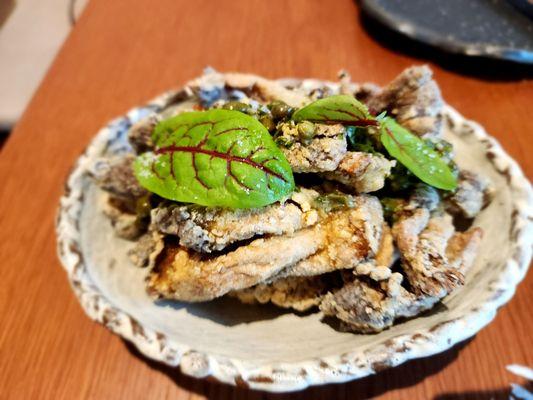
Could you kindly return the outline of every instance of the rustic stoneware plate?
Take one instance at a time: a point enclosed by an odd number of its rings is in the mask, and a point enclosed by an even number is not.
[[[517,165],[479,125],[465,119],[449,106],[445,112],[445,137],[455,145],[459,165],[481,173],[491,179],[495,189],[495,199],[476,219],[474,224],[483,228],[485,236],[475,265],[468,275],[466,285],[445,299],[442,304],[423,316],[403,322],[380,334],[364,335],[339,332],[322,322],[320,313],[299,315],[265,306],[259,307],[243,305],[228,298],[203,304],[155,303],[145,293],[144,284],[145,270],[134,268],[125,255],[132,244],[116,237],[98,205],[98,190],[86,174],[97,156],[128,151],[126,133],[130,125],[150,112],[164,106],[172,93],[167,93],[143,107],[133,109],[128,114],[113,121],[100,131],[77,162],[68,179],[64,195],[61,199],[57,225],[59,255],[75,293],[89,317],[101,323],[117,334],[130,341],[146,356],[172,366],[179,367],[183,373],[196,377],[212,377],[226,383],[270,391],[286,391],[297,390],[313,385],[353,380],[402,363],[408,360],[441,352],[476,333],[493,319],[498,308],[511,298],[519,281],[525,276],[531,257],[533,229],[531,221],[533,196],[530,184]],[[312,84],[317,81],[283,80],[282,84]]]

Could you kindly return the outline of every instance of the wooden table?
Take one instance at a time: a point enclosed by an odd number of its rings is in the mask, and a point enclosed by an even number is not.
[[[357,7],[352,1],[190,1],[162,0],[156,1],[92,0],[71,34],[0,155],[0,259],[3,267],[0,294],[0,399],[142,399],[267,398],[271,396],[190,378],[141,358],[129,345],[85,317],[70,289],[55,250],[54,217],[63,181],[72,163],[100,126],[111,118],[148,99],[199,74],[207,64],[223,71],[250,71],[270,77],[295,76],[334,79],[338,70],[346,66],[355,80],[385,83],[408,65],[425,61],[397,53],[377,42],[362,28]],[[316,388],[296,394],[295,398],[352,399],[372,397],[402,399],[466,399],[505,398],[510,382],[520,382],[504,369],[510,363],[533,366],[533,277],[530,273],[511,302],[500,311],[495,321],[471,340],[443,354],[411,363],[356,382]],[[447,101],[467,116],[482,123],[520,163],[531,177],[533,162],[531,157],[533,81],[508,80],[499,74],[496,80],[479,79],[450,72],[430,62]]]

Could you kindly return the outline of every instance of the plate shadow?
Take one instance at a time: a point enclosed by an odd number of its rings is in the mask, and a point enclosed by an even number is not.
[[[227,326],[232,326],[254,322],[275,319],[286,314],[293,313],[292,311],[283,309],[270,304],[260,305],[252,305],[244,304],[234,298],[225,296],[208,302],[200,303],[185,303],[176,301],[162,300],[156,302],[157,305],[163,307],[170,307],[177,310],[183,309],[188,313],[203,319],[208,319],[219,324]]]

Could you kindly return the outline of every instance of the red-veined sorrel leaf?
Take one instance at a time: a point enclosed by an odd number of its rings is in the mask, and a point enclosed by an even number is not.
[[[294,188],[294,181],[291,169],[284,155],[277,147],[267,130],[254,118],[236,111],[215,109],[207,111],[183,113],[159,123],[152,134],[156,147],[154,151],[143,154],[138,157],[134,167],[136,176],[142,186],[164,198],[181,202],[194,203],[206,206],[216,206],[232,208],[249,208],[265,206],[290,195]]]
[[[292,119],[298,122],[305,120],[314,122],[329,123],[340,123],[349,126],[375,126],[379,124],[370,114],[366,106],[357,100],[353,96],[347,95],[335,95],[315,101],[300,109],[293,114]]]
[[[392,118],[386,117],[382,119],[380,140],[389,154],[396,159],[422,181],[434,187],[446,190],[452,190],[456,188],[457,184],[456,178],[446,163],[440,158],[439,154],[432,149],[419,138],[411,133],[400,125]]]

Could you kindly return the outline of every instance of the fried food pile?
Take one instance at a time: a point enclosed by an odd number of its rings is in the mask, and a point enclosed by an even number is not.
[[[343,330],[366,333],[378,332],[389,327],[399,318],[412,317],[432,307],[464,282],[465,275],[473,263],[482,235],[481,228],[456,229],[454,220],[474,218],[490,200],[490,185],[483,177],[454,164],[452,146],[441,138],[443,100],[429,68],[423,66],[408,68],[384,88],[369,84],[357,85],[344,73],[339,85],[315,81],[281,83],[247,75],[210,73],[190,84],[170,98],[164,108],[133,125],[127,133],[132,152],[99,160],[93,169],[93,178],[102,190],[102,205],[118,236],[136,241],[129,257],[136,266],[148,269],[147,292],[155,298],[192,302],[208,301],[223,296],[232,296],[247,304],[269,303],[298,311],[319,310],[326,316],[336,318]],[[289,198],[261,208],[229,209],[174,202],[160,198],[139,185],[132,169],[136,155],[154,148],[152,132],[159,121],[182,112],[208,108],[236,109],[256,117],[268,129],[288,161],[295,175],[296,189]],[[343,124],[295,123],[284,118],[294,108],[334,94],[350,94],[364,103],[376,115],[385,111],[413,133],[432,144],[458,173],[458,188],[452,192],[441,191],[419,181],[395,160],[374,149],[370,143],[352,142]]]

